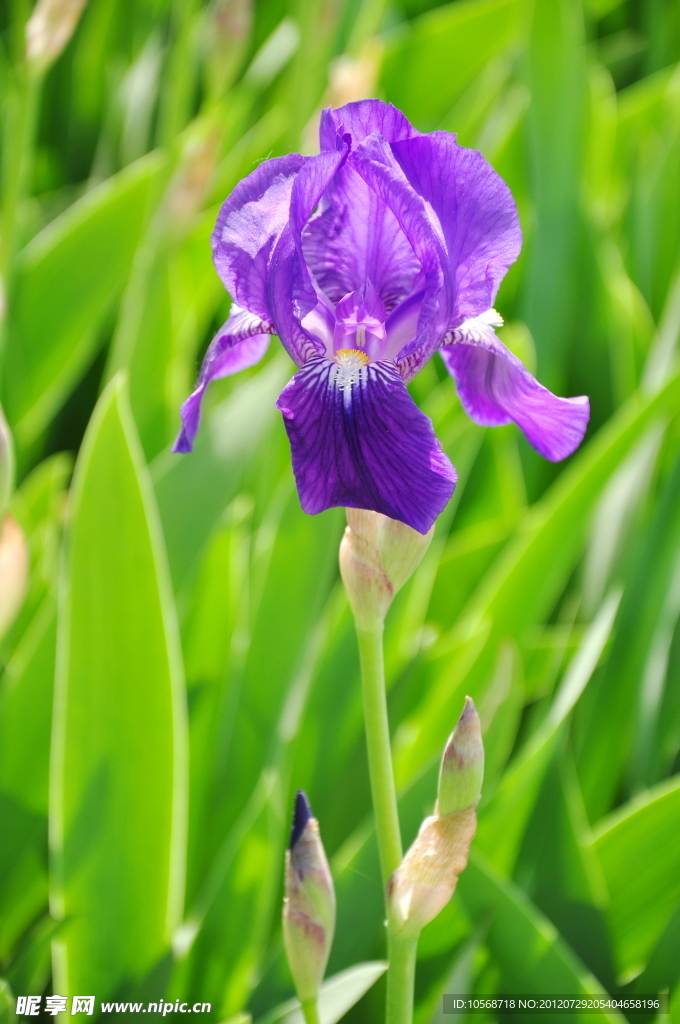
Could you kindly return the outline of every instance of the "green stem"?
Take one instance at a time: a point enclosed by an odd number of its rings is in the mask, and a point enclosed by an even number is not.
[[[385,687],[383,649],[383,626],[364,632],[357,626],[357,631],[363,686],[363,696],[370,780],[383,884],[387,885],[392,874],[402,860],[402,849],[396,793],[392,765],[390,739]]]
[[[320,1024],[320,1019],[318,1009],[318,1004],[316,999],[312,999],[304,1002],[301,1004],[304,1017],[306,1024]]]
[[[383,883],[386,888],[392,874],[402,861],[402,848],[392,762],[384,673],[383,630],[380,626],[372,630],[357,630],[362,676],[369,769],[377,837]],[[387,1024],[412,1024],[413,1000],[417,939],[405,939],[393,933],[388,924]]]
[[[387,1024],[412,1024],[413,1012],[415,970],[418,938],[402,938],[388,930],[388,944],[389,966],[387,977]]]

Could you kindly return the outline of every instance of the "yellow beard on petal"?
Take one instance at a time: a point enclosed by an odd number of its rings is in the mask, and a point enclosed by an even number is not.
[[[335,357],[338,367],[338,371],[336,376],[336,380],[339,390],[345,390],[349,388],[358,381],[360,372],[363,367],[369,363],[369,359],[366,353],[358,349],[342,349],[335,352]]]

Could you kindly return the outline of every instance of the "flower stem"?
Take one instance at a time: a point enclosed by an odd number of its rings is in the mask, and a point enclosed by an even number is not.
[[[396,794],[393,773],[385,687],[383,649],[383,631],[381,625],[371,630],[361,630],[357,625],[357,632],[362,674],[364,709],[370,779],[383,884],[387,886],[390,877],[403,858]]]
[[[320,1019],[318,1009],[318,1003],[316,999],[312,999],[304,1002],[301,1005],[305,1021],[305,1024],[320,1024]]]
[[[389,968],[387,978],[387,1024],[412,1024],[413,1012],[415,969],[418,938],[403,938],[391,932],[388,927],[388,948]]]
[[[392,874],[402,860],[402,848],[392,762],[384,674],[383,643],[383,630],[381,626],[371,630],[357,629],[361,666],[369,768],[377,837],[383,883],[386,888]],[[404,939],[392,932],[388,924],[387,1024],[412,1024],[413,996],[417,939]]]

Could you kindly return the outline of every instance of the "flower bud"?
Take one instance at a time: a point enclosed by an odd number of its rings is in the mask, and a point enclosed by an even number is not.
[[[454,813],[431,816],[425,819],[415,840],[388,883],[389,926],[404,937],[417,937],[422,928],[436,917],[449,901],[455,889],[459,875],[466,867],[470,845],[476,830],[476,807],[472,805]]]
[[[27,546],[22,530],[10,516],[6,514],[0,532],[0,637],[4,635],[16,616],[23,602],[27,585],[29,560]]]
[[[39,72],[45,70],[60,54],[70,39],[76,27],[78,20],[87,0],[38,0],[26,25],[26,54],[29,65]]]
[[[466,697],[464,708],[456,726],[445,747],[440,769],[438,795],[436,812],[444,815],[461,810],[477,803],[480,797],[484,770],[484,750],[482,741],[480,720],[471,697]]]
[[[369,629],[382,624],[395,595],[414,572],[426,551],[433,536],[434,525],[425,536],[403,523],[376,512],[361,509],[347,508],[347,526],[340,545],[340,571],[352,610],[358,625]]]
[[[318,822],[313,816],[304,792],[298,790],[289,849],[286,854],[285,883],[285,895],[283,913],[283,935],[287,958],[299,1000],[303,1005],[316,999],[323,978],[331,947],[335,924],[335,897],[332,878],[319,833]]]
[[[480,795],[484,765],[484,754],[479,717],[471,697],[466,697],[463,712],[445,748],[441,764],[437,804],[434,815],[425,819],[417,837],[391,878],[388,887],[388,899],[390,926],[405,937],[416,937],[422,928],[437,916],[453,895],[459,876],[466,866],[471,842],[476,830],[476,808]]]

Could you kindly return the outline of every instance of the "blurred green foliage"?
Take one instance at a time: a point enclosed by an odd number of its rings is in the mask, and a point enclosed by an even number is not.
[[[2,401],[16,446],[17,486],[9,509],[27,537],[31,569],[26,598],[0,649],[0,1014],[11,1015],[11,994],[93,991],[99,999],[185,999],[212,1002],[212,1020],[285,1020],[292,989],[279,940],[282,862],[293,789],[306,788],[334,864],[339,921],[330,972],[384,957],[382,898],[371,819],[355,639],[335,565],[343,511],[306,518],[298,507],[284,430],[272,405],[293,367],[275,344],[261,367],[213,385],[195,454],[170,455],[179,412],[212,331],[225,319],[229,301],[211,266],[209,236],[220,200],[263,158],[312,145],[320,106],[378,94],[400,106],[419,129],[458,131],[460,143],[480,149],[510,184],[520,209],[526,243],[498,298],[505,340],[553,390],[591,396],[593,418],[587,442],[566,466],[546,465],[512,426],[487,432],[466,419],[441,364],[432,362],[411,385],[459,472],[460,483],[426,558],[391,610],[385,639],[390,708],[405,843],[433,805],[437,757],[468,692],[480,707],[489,762],[472,861],[449,908],[424,931],[419,953],[416,1020],[436,1024],[444,991],[676,992],[671,1018],[680,1022],[680,380],[675,359],[680,325],[680,10],[677,0],[393,0],[90,0],[65,50],[42,76],[32,72],[23,53],[28,0],[13,0],[2,7],[2,269],[6,306],[2,342]],[[327,1024],[346,1011],[356,1024],[381,1020],[380,964],[345,974],[325,993]]]

